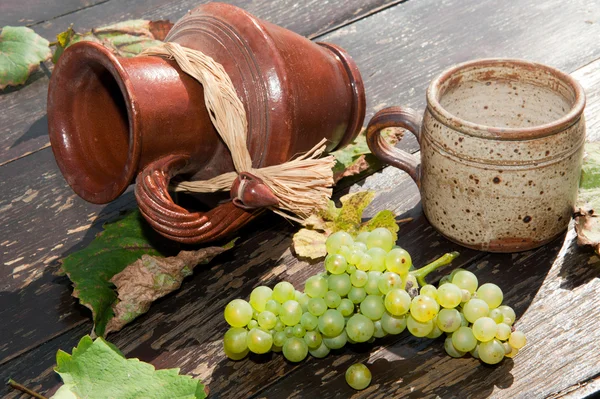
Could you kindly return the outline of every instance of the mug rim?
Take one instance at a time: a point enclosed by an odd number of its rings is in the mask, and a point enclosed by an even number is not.
[[[427,90],[427,108],[437,120],[454,130],[470,135],[491,139],[509,140],[530,139],[548,136],[562,131],[577,122],[582,115],[586,104],[586,99],[584,90],[580,83],[568,74],[557,69],[543,64],[515,58],[488,58],[468,61],[453,66],[445,70],[432,81]],[[541,69],[551,74],[568,85],[573,91],[575,95],[575,100],[569,111],[561,117],[548,123],[535,126],[519,128],[498,127],[471,122],[456,116],[445,109],[439,102],[440,90],[441,86],[458,72],[471,67],[499,66],[500,65],[511,65],[529,69]]]

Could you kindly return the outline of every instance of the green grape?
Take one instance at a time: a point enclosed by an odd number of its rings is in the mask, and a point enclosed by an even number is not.
[[[419,285],[417,281],[415,276],[409,273],[409,274],[402,276],[403,280],[404,287],[401,287],[404,289],[408,292],[411,297],[416,297],[419,293]]]
[[[462,298],[462,292],[460,288],[456,285],[452,283],[448,283],[439,287],[437,291],[437,299],[439,303],[442,307],[451,309],[456,307],[461,304]]]
[[[461,268],[455,268],[448,276],[451,282],[454,277],[457,273],[461,271],[465,271],[465,269]]]
[[[347,262],[344,256],[337,254],[329,254],[325,259],[325,267],[328,272],[332,274],[341,274],[345,272],[347,267]]]
[[[293,327],[289,326],[284,329],[284,331],[285,333],[288,338],[293,336]]]
[[[381,319],[381,325],[384,331],[390,334],[395,335],[399,334],[406,329],[406,316],[394,316],[387,312],[385,312]]]
[[[424,337],[428,335],[433,329],[433,324],[432,320],[424,322],[420,322],[416,320],[409,314],[407,318],[407,328],[410,333],[414,336],[419,337]]]
[[[271,348],[271,351],[274,352],[278,353],[282,351],[282,347],[280,346],[273,345]]]
[[[493,308],[495,309],[491,309],[488,314],[488,317],[492,318],[497,324],[502,323],[504,319],[504,315],[502,313],[498,308]]]
[[[461,289],[462,296],[461,303],[465,303],[469,301],[470,300],[472,296],[470,292],[469,291],[465,289]]]
[[[478,343],[474,349],[470,351],[470,353],[474,358],[479,359],[479,345]]]
[[[276,324],[274,328],[274,330],[280,332],[278,331],[283,331],[285,328],[285,326],[281,320],[280,321],[278,317]]]
[[[504,318],[503,322],[509,325],[510,327],[514,323],[516,319],[516,315],[514,311],[510,306],[502,305],[497,308],[501,311],[504,316]]]
[[[488,316],[489,311],[489,307],[486,302],[482,300],[477,298],[473,298],[463,305],[463,313],[467,321],[473,323],[479,318]]]
[[[247,337],[247,347],[251,352],[259,354],[263,354],[269,352],[272,346],[273,342],[273,338],[271,334],[265,331],[258,328],[254,328],[248,332]]]
[[[430,297],[436,300],[438,299],[438,295],[436,287],[430,284],[427,284],[420,289],[420,295],[425,295]]]
[[[280,320],[287,326],[293,326],[299,323],[302,315],[303,314],[302,309],[300,305],[297,301],[293,300],[289,300],[282,304],[281,312],[279,316]]]
[[[490,283],[486,283],[477,288],[477,298],[484,300],[488,305],[490,309],[494,309],[501,305],[503,298],[503,293],[501,289],[495,284]]]
[[[308,303],[308,312],[315,316],[321,316],[328,309],[326,304],[323,298],[311,298]]]
[[[354,304],[358,304],[362,302],[365,298],[367,294],[364,288],[353,287],[348,294],[348,299]]]
[[[435,339],[442,335],[444,333],[437,325],[437,317],[439,316],[437,316],[432,320],[433,326],[432,330],[426,337],[430,339]]]
[[[250,330],[254,328],[258,328],[259,326],[257,320],[252,319],[247,325],[248,330]]]
[[[355,287],[364,287],[366,284],[368,280],[368,275],[365,271],[359,270],[357,270],[353,273],[352,273],[350,277],[352,285]]]
[[[343,257],[346,262],[348,258],[349,258],[351,250],[349,246],[343,245],[338,251],[337,255],[339,255]],[[335,255],[336,254],[331,254],[331,255]],[[329,256],[331,256],[330,255],[326,255]]]
[[[476,276],[472,272],[465,270],[461,270],[456,272],[452,278],[451,282],[459,287],[459,288],[468,290],[472,295],[477,289],[478,285],[478,281]]]
[[[241,353],[247,350],[247,335],[248,331],[244,328],[232,327],[225,334],[223,340],[224,344],[224,348],[228,351],[232,353]]]
[[[317,331],[307,331],[305,335],[304,336],[304,340],[306,343],[309,349],[316,349],[320,347],[322,343],[322,335]]]
[[[296,337],[292,337],[287,339],[282,348],[283,355],[288,361],[295,362],[299,362],[305,359],[308,353],[308,346],[304,340]]]
[[[367,295],[365,299],[360,303],[360,309],[361,313],[372,320],[379,320],[382,316],[386,309],[385,308],[383,298],[379,295]]]
[[[279,313],[281,308],[281,304],[280,303],[272,299],[268,300],[265,305],[265,310],[270,312],[277,316]]]
[[[511,334],[511,327],[508,325],[504,323],[500,323],[498,324],[497,325],[497,329],[496,338],[502,341],[504,341],[508,340]]]
[[[351,289],[352,287],[349,275],[345,273],[338,275],[330,275],[328,278],[328,285],[329,289],[337,293],[342,297],[346,297]]]
[[[356,266],[352,265],[348,265],[346,272],[350,275],[356,271],[357,271],[357,270]]]
[[[348,321],[346,325],[346,331],[348,338],[355,342],[360,343],[368,341],[373,335],[374,331],[374,325],[372,320],[361,314],[354,314]]]
[[[255,320],[258,320],[259,312],[255,310],[253,310],[252,318]]]
[[[506,342],[503,343],[501,342],[505,351],[505,356],[511,353],[514,348],[513,348]]]
[[[460,313],[455,309],[447,309],[443,308],[445,309],[441,309],[437,316],[436,323],[440,330],[450,333],[456,331],[461,325],[461,321],[462,321]]]
[[[280,282],[276,284],[273,290],[272,299],[273,299],[282,304],[287,301],[295,299],[295,290],[292,284],[288,282]]]
[[[337,254],[342,246],[346,246],[350,247],[354,242],[351,236],[346,232],[342,231],[338,231],[330,235],[327,239],[325,244],[326,248],[328,254]]]
[[[301,324],[296,324],[298,325],[293,326],[293,335],[299,338],[303,338],[306,333],[306,331],[302,326]]]
[[[378,320],[374,321],[374,332],[373,336],[376,338],[382,338],[388,334],[383,328],[381,321],[382,320]]]
[[[438,314],[439,310],[439,306],[437,302],[432,298],[428,296],[423,295],[419,295],[412,299],[410,307],[410,312],[412,317],[416,320],[423,323],[431,320]]]
[[[342,298],[337,308],[337,310],[343,315],[341,316],[347,317],[351,316],[354,312],[354,308],[355,308],[354,304],[351,300],[347,298]]]
[[[455,358],[459,358],[464,356],[466,352],[463,352],[456,349],[453,344],[452,339],[451,337],[447,337],[445,340],[444,344],[444,348],[447,354]]]
[[[341,302],[341,298],[339,294],[337,292],[333,291],[328,291],[325,296],[324,299],[326,303],[326,305],[330,308],[337,308]]]
[[[240,360],[244,358],[248,355],[249,351],[248,349],[240,353],[234,353],[230,351],[226,348],[224,348],[224,351],[227,356],[232,360],[236,361]]]
[[[318,324],[318,318],[314,315],[308,312],[306,312],[301,315],[300,323],[305,330],[310,331],[311,331],[317,328]]]
[[[266,302],[270,300],[272,295],[273,291],[272,289],[266,286],[258,286],[251,292],[249,302],[250,304],[256,311],[261,312],[265,310]]]
[[[401,248],[395,248],[386,253],[385,264],[386,268],[388,271],[396,273],[400,275],[404,275],[408,273],[412,263],[411,257],[407,251]]]
[[[377,247],[372,247],[365,253],[370,256],[372,260],[371,269],[369,270],[382,272],[386,270],[385,261],[387,253],[385,250]]]
[[[359,243],[355,242],[349,249],[347,256],[345,256],[347,261],[350,265],[357,265],[360,260],[361,259],[363,254],[367,251],[366,245],[362,244],[364,243]]]
[[[322,334],[328,337],[334,337],[338,335],[343,331],[345,323],[345,319],[339,311],[332,309],[328,309],[324,314],[319,317],[318,324],[319,329]]]
[[[258,317],[258,323],[261,328],[268,330],[274,329],[276,325],[278,319],[276,315],[273,313],[269,311],[265,310],[266,311],[261,312]]]
[[[281,331],[280,332],[276,332],[273,336],[273,345],[275,346],[282,347],[287,339],[288,338],[285,332]]]
[[[474,335],[472,329],[468,327],[460,327],[459,329],[452,333],[452,343],[454,347],[458,350],[462,352],[468,352],[474,349],[477,344],[477,340]]]
[[[352,388],[356,390],[362,390],[366,388],[370,385],[372,377],[370,370],[364,365],[360,363],[357,363],[350,366],[347,370],[345,374],[345,378],[348,385]]]
[[[347,341],[347,333],[343,330],[338,336],[332,337],[323,336],[323,341],[327,347],[334,350],[336,349],[340,349],[346,345]]]
[[[382,249],[386,252],[390,251],[394,244],[394,238],[392,233],[388,229],[384,228],[377,228],[372,230],[367,238],[366,244],[369,249],[374,248],[378,248]]]
[[[305,283],[305,292],[309,297],[314,298],[321,298],[325,295],[328,290],[328,282],[326,278],[319,275],[315,275],[308,278]]]
[[[444,276],[443,276],[438,283],[438,288],[445,284],[450,283],[451,281],[450,276],[448,275]]]
[[[505,354],[506,357],[513,358],[518,354],[519,350],[515,348],[511,347],[512,349],[510,353],[509,354]]]
[[[318,358],[323,358],[327,356],[330,352],[330,349],[326,346],[324,342],[321,342],[320,346],[316,349],[309,349],[309,352],[313,357]]]
[[[402,289],[392,289],[386,294],[384,304],[387,311],[391,314],[395,316],[400,316],[406,314],[410,308],[411,303],[411,299],[407,292]]]
[[[462,312],[460,312],[461,322],[461,326],[468,326],[469,324],[468,320],[467,320]]]
[[[224,312],[224,316],[227,323],[233,327],[245,327],[252,320],[253,312],[252,306],[244,300],[240,299],[235,299],[230,302],[227,305]]]
[[[481,317],[474,322],[472,326],[473,333],[475,337],[478,341],[485,342],[489,341],[495,338],[498,330],[496,322],[492,319],[488,317]]]
[[[364,287],[365,290],[367,294],[374,295],[381,295],[381,291],[380,293],[378,286],[379,280],[382,275],[382,273],[378,271],[370,271],[366,274],[368,274],[368,279],[367,283]]]
[[[526,345],[526,337],[524,333],[520,331],[515,331],[513,332],[512,332],[509,338],[508,342],[512,347],[516,349],[520,349]]]
[[[504,358],[505,354],[505,350],[502,344],[497,340],[494,339],[489,341],[480,343],[478,351],[479,359],[485,363],[490,364],[496,364],[500,362]]]
[[[363,253],[358,262],[355,264],[358,270],[365,271],[365,272],[370,270],[373,266],[373,259],[369,254],[365,253]]]
[[[369,249],[368,248],[366,244],[366,243],[359,241],[355,241],[354,245],[353,243],[353,248],[355,248],[363,252],[365,252]]]
[[[384,272],[380,277],[378,281],[378,288],[381,293],[385,295],[392,289],[397,289],[402,287],[402,281],[401,277],[397,274],[392,272]]]
[[[370,232],[362,232],[358,234],[354,241],[356,242],[354,243],[361,243],[365,245],[365,252],[366,250],[366,245]]]

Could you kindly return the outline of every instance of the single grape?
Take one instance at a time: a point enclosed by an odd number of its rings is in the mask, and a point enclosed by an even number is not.
[[[277,316],[279,313],[281,308],[281,304],[278,302],[272,299],[271,299],[267,301],[265,305],[265,310],[270,312]]]
[[[330,235],[327,239],[325,244],[326,248],[328,254],[337,254],[341,247],[344,246],[350,247],[354,241],[350,235],[346,232],[342,231],[338,231]]]
[[[343,330],[338,336],[332,337],[323,336],[323,341],[328,348],[333,349],[340,349],[346,345],[347,341],[347,333]]]
[[[314,298],[321,298],[325,295],[328,290],[328,282],[326,278],[319,275],[315,275],[308,278],[305,283],[305,292],[309,297]]]
[[[373,266],[373,261],[372,257],[368,254],[364,252],[356,264],[357,269],[365,272],[371,270]]]
[[[325,259],[325,267],[328,272],[332,274],[341,274],[345,272],[347,267],[347,262],[345,257],[339,254],[329,254]]]
[[[319,317],[318,324],[320,332],[324,335],[328,337],[334,337],[338,335],[343,331],[345,324],[345,320],[339,311],[332,309],[328,309],[324,314]]]
[[[275,346],[282,347],[287,339],[288,338],[285,333],[286,332],[280,331],[282,332],[276,332],[273,336],[273,345]]]
[[[420,289],[420,295],[425,295],[437,300],[438,298],[437,288],[431,284],[427,284]]]
[[[465,271],[465,269],[461,268],[455,268],[448,276],[451,282],[454,277],[457,273],[461,271]]]
[[[373,336],[376,338],[382,338],[388,334],[383,328],[382,325],[381,320],[378,320],[374,321],[374,332]]]
[[[382,297],[378,295],[367,295],[365,299],[360,303],[360,310],[362,314],[366,316],[372,320],[379,320],[382,316],[385,311],[384,301]]]
[[[234,353],[241,353],[247,350],[247,335],[248,331],[244,328],[232,327],[225,334],[223,340],[225,350]]]
[[[322,343],[322,335],[317,331],[307,331],[305,335],[304,336],[304,340],[306,343],[309,349],[316,349],[320,347]]]
[[[345,379],[349,386],[356,390],[362,390],[366,388],[370,385],[372,377],[370,370],[364,365],[360,363],[357,363],[350,366],[347,370],[345,374]]]
[[[353,247],[363,252],[365,252],[369,249],[368,248],[366,244],[366,243],[359,241],[355,241],[355,244],[354,242]]]
[[[366,246],[367,241],[370,234],[370,232],[366,232],[366,231],[358,234],[354,241],[355,241],[356,244],[357,242],[362,243]]]
[[[473,333],[475,337],[478,341],[485,342],[489,341],[495,338],[498,330],[496,322],[492,319],[488,317],[481,317],[474,322],[472,326]]]
[[[282,304],[287,301],[295,299],[295,290],[292,284],[288,282],[280,282],[275,285],[272,295],[272,298]]]
[[[352,286],[349,275],[345,273],[338,275],[330,275],[328,278],[328,284],[329,290],[335,291],[342,297],[347,296]]]
[[[362,302],[366,297],[366,292],[364,288],[353,287],[348,294],[348,299],[354,304],[358,304]]]
[[[242,299],[235,299],[230,302],[227,305],[224,312],[224,316],[227,323],[233,327],[245,327],[252,320],[253,312],[252,306],[249,303]]]
[[[341,298],[339,294],[337,292],[333,291],[328,291],[325,296],[324,299],[326,303],[329,308],[337,308],[341,302]]]
[[[504,315],[502,313],[498,308],[494,308],[489,311],[488,316],[489,317],[495,321],[497,323],[502,323],[504,319]]]
[[[486,302],[482,300],[477,298],[473,298],[463,305],[463,313],[465,317],[469,322],[473,323],[479,318],[488,316],[489,311],[489,307]]]
[[[467,320],[462,312],[460,312],[461,322],[461,326],[469,326],[469,324],[468,320]]]
[[[282,321],[278,319],[274,328],[275,331],[284,331],[285,327],[285,326]]]
[[[501,343],[503,347],[505,352],[505,356],[510,354],[512,352],[514,348],[507,343],[509,342],[501,342]]]
[[[300,323],[305,330],[310,331],[314,330],[318,325],[318,318],[314,315],[308,312],[306,312],[301,315]]]
[[[459,312],[455,309],[447,309],[443,308],[445,309],[441,309],[437,316],[436,323],[438,327],[442,331],[450,333],[456,331],[461,325],[462,320]]]
[[[526,337],[524,333],[520,331],[515,331],[513,332],[512,332],[509,338],[508,342],[512,347],[516,349],[520,349],[526,345]]]
[[[460,351],[454,347],[451,337],[447,337],[444,342],[444,348],[447,354],[455,358],[459,358],[464,356],[466,352]]]
[[[324,342],[321,342],[320,346],[316,349],[310,349],[309,347],[309,352],[313,357],[318,358],[323,358],[327,356],[330,352],[330,349],[326,346]]]
[[[395,316],[400,316],[406,314],[410,308],[411,303],[411,299],[407,292],[402,289],[393,289],[386,294],[384,303],[386,310],[390,313]]]
[[[474,349],[477,344],[477,340],[474,335],[472,329],[468,327],[460,327],[459,329],[452,333],[452,343],[454,347],[458,350],[462,352],[468,352]]]
[[[293,336],[293,327],[289,326],[284,329],[284,331],[285,333],[288,338]]]
[[[259,326],[257,320],[252,319],[247,325],[248,330],[250,330],[254,328],[258,328]]]
[[[302,309],[300,305],[297,301],[293,300],[289,300],[282,304],[281,312],[279,316],[280,320],[287,326],[293,326],[299,323],[303,313]]]
[[[508,325],[504,323],[500,323],[497,325],[497,329],[496,338],[502,341],[504,341],[508,340],[511,334],[511,327]]]
[[[472,297],[471,293],[467,290],[465,289],[461,289],[462,294],[462,298],[461,303],[464,303],[469,301]]]
[[[293,335],[299,338],[303,338],[306,333],[306,331],[300,324],[296,324],[298,325],[293,326]]]
[[[364,287],[366,284],[368,280],[368,274],[364,271],[360,270],[356,270],[355,272],[351,274],[350,279],[351,277],[351,282],[354,287]]]
[[[372,320],[361,314],[354,314],[348,321],[346,325],[346,331],[348,338],[354,341],[359,343],[368,341],[373,335],[374,331],[374,325]]]
[[[504,316],[503,322],[509,325],[510,327],[514,323],[516,319],[516,315],[514,311],[510,306],[502,305],[497,308],[501,311]]]
[[[461,270],[456,272],[452,278],[451,282],[459,287],[459,288],[468,290],[472,295],[477,289],[478,285],[478,281],[476,276],[472,272],[465,270]]]
[[[255,320],[258,320],[259,312],[255,310],[253,310],[252,318]]]
[[[452,283],[448,283],[439,287],[437,291],[437,299],[439,303],[442,307],[451,309],[457,307],[461,302],[463,297],[461,289],[456,285]]]
[[[366,274],[368,274],[368,279],[367,283],[364,287],[364,288],[367,293],[367,294],[374,295],[381,295],[381,291],[380,293],[378,286],[379,280],[382,274],[381,272],[377,271],[370,271]]]
[[[367,247],[364,243],[360,242],[355,242],[350,248],[348,256],[346,258],[349,264],[354,265],[356,265],[360,260],[363,254],[367,251]]]
[[[225,348],[224,347],[224,351],[227,356],[232,360],[236,361],[240,360],[244,358],[248,355],[249,351],[249,349],[247,349],[244,351],[240,353],[234,353]]]
[[[399,316],[394,316],[387,312],[385,312],[381,319],[381,325],[384,331],[389,334],[396,335],[400,333],[405,330],[407,322],[406,319],[407,319],[405,315]]]
[[[420,322],[416,320],[409,314],[407,318],[407,328],[410,333],[414,336],[419,337],[424,337],[428,335],[433,329],[433,324],[432,320],[424,322]]]
[[[390,251],[394,244],[394,239],[393,235],[389,229],[385,228],[377,228],[370,232],[366,244],[369,249],[374,248],[378,248],[382,249],[386,252]]]
[[[478,343],[474,349],[470,351],[470,353],[474,358],[479,359],[479,345]]]
[[[386,268],[388,271],[396,273],[400,275],[404,275],[408,273],[410,268],[412,265],[412,261],[409,253],[405,250],[401,248],[395,248],[386,253],[385,264]]]
[[[307,312],[308,302],[310,299],[310,297],[305,293],[302,292],[298,295],[296,295],[296,299],[295,300],[301,305],[303,312]]]
[[[325,313],[325,312],[328,308],[323,298],[319,298],[315,297],[316,298],[311,298],[308,303],[308,310],[312,315],[316,316],[320,316]]]
[[[506,357],[513,358],[518,354],[519,350],[515,348],[511,347],[512,349],[510,353],[509,354],[505,354]]]
[[[296,337],[292,337],[287,339],[282,349],[283,354],[286,359],[292,362],[299,362],[305,359],[308,353],[308,346],[304,340]]]
[[[488,305],[490,309],[494,309],[501,305],[503,298],[503,293],[501,289],[495,284],[490,283],[486,283],[477,288],[477,298],[484,300]]]
[[[370,256],[372,260],[371,269],[369,270],[382,272],[386,270],[385,261],[387,253],[385,250],[378,247],[372,247],[365,253]]]
[[[404,285],[403,287],[411,297],[412,298],[416,297],[419,293],[419,285],[417,281],[415,276],[409,273],[408,275],[402,276]]]
[[[489,341],[480,343],[478,351],[479,359],[485,363],[490,364],[496,364],[500,362],[504,358],[505,354],[505,350],[502,344],[498,340],[494,339]]]
[[[258,286],[251,292],[249,302],[253,309],[259,312],[265,311],[266,302],[270,300],[272,295],[273,291],[272,289],[266,286]]]
[[[402,287],[402,281],[401,277],[397,274],[392,272],[384,272],[380,277],[378,281],[378,286],[379,290],[383,295],[387,294],[390,290]]]
[[[432,321],[433,326],[432,330],[426,337],[430,339],[435,339],[442,335],[445,332],[438,327],[437,322],[437,317],[439,316],[436,316]]]
[[[355,308],[354,304],[351,300],[347,298],[342,298],[337,308],[337,310],[343,315],[341,316],[347,317],[351,316],[354,312],[354,308]]]
[[[451,283],[451,280],[449,275],[445,275],[447,276],[443,276],[438,283],[438,288],[445,284],[450,283]]]
[[[261,312],[258,317],[258,323],[261,328],[268,330],[274,329],[275,326],[277,322],[277,316],[273,313],[269,311],[265,310],[266,311]]]
[[[346,272],[350,275],[356,271],[357,269],[355,265],[348,265],[347,268]]]
[[[422,295],[417,295],[412,301],[410,307],[410,312],[412,317],[416,320],[423,323],[431,320],[438,314],[439,310],[439,306],[437,302],[432,298],[428,296]]]
[[[258,328],[254,328],[248,332],[247,337],[247,345],[248,349],[254,353],[263,354],[269,352],[272,346],[273,342],[273,338],[271,334]]]

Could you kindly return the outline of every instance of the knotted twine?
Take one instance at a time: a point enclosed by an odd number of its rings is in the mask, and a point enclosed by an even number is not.
[[[289,219],[301,222],[318,209],[325,207],[332,194],[334,156],[320,157],[326,149],[326,139],[321,140],[318,144],[306,153],[285,163],[256,169],[252,167],[252,161],[246,142],[248,129],[245,109],[237,94],[229,76],[221,64],[200,51],[184,47],[176,43],[167,42],[146,50],[139,55],[159,56],[175,60],[182,70],[203,85],[205,103],[212,122],[231,154],[235,171],[220,175],[208,180],[181,182],[174,186],[175,191],[201,193],[206,193],[230,190],[239,173],[247,172],[260,178],[279,200],[279,204],[269,208],[274,212]]]

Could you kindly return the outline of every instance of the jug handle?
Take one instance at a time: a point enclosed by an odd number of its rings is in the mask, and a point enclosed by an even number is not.
[[[190,212],[174,203],[168,191],[170,179],[185,169],[190,158],[186,155],[169,155],[147,165],[139,174],[136,179],[135,194],[141,213],[153,228],[165,237],[182,243],[193,244],[217,240],[226,236],[254,217],[261,212],[249,212],[234,205],[231,201],[221,204],[207,212]]]
[[[388,164],[407,172],[420,188],[420,160],[413,155],[389,145],[381,134],[381,130],[392,127],[399,127],[410,131],[420,144],[420,118],[416,111],[410,108],[394,107],[388,107],[376,113],[370,121],[367,128],[366,138],[369,149],[379,159]]]

